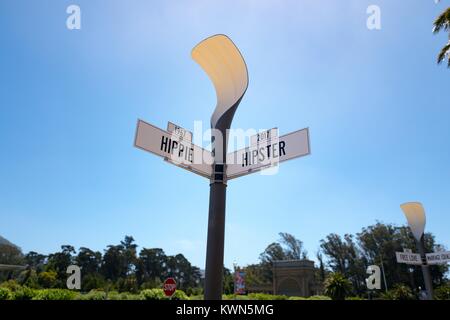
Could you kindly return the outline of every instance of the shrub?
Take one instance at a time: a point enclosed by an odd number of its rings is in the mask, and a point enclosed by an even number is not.
[[[190,287],[186,289],[186,293],[188,296],[192,296],[203,295],[203,288],[199,287]]]
[[[283,295],[275,295],[260,293],[249,293],[248,296],[250,300],[287,300],[288,298],[287,296]]]
[[[57,279],[57,274],[55,271],[51,270],[47,271],[45,271],[38,274],[38,281],[40,286],[47,288],[52,288],[56,286],[58,282]]]
[[[0,300],[7,300],[11,299],[12,295],[12,293],[10,289],[5,287],[0,287]]]
[[[37,290],[34,290],[25,286],[23,287],[17,288],[12,294],[12,299],[17,300],[32,300],[36,294]]]
[[[407,286],[403,284],[397,284],[390,290],[386,293],[381,296],[385,300],[413,300],[416,298],[415,297],[411,289]]]
[[[126,278],[121,278],[117,281],[116,285],[119,292],[127,292],[138,293],[138,288],[137,281],[135,276],[129,276]]]
[[[250,300],[249,296],[247,295],[243,295],[229,294],[225,294],[227,295],[222,295],[222,299],[225,300]]]
[[[154,288],[156,289],[150,289],[142,290],[140,296],[141,294],[142,299],[147,300],[169,300],[169,297],[165,296],[164,292],[162,289],[158,289]],[[176,290],[176,291],[172,297],[172,300],[189,300],[189,298],[184,291],[180,290]]]
[[[350,281],[343,276],[342,274],[338,273],[334,273],[329,275],[325,282],[325,294],[333,300],[343,300],[349,295],[352,290],[352,286]]]
[[[231,294],[222,296],[223,300],[330,300],[330,297],[324,296],[317,296],[305,297],[293,296],[289,297],[284,295],[275,295],[260,293],[251,293],[247,295],[237,295]],[[191,296],[191,300],[196,300],[203,299],[203,296]]]
[[[116,300],[143,300],[143,298],[140,294],[136,294],[127,292],[123,292],[118,294],[118,299]]]
[[[144,300],[166,300],[168,299],[165,295],[162,289],[158,289],[154,288],[156,289],[146,289],[141,291],[141,295],[142,295]]]
[[[14,292],[15,291],[21,288],[21,286],[14,280],[8,280],[8,281],[1,283],[0,287],[6,288]]]
[[[81,294],[77,296],[77,299],[82,300],[106,300],[106,294],[104,291],[100,290],[92,290],[85,294]]]
[[[81,289],[86,292],[89,292],[93,290],[98,291],[102,291],[97,289],[101,288],[105,288],[106,283],[105,282],[104,278],[100,275],[96,273],[92,273],[90,274],[86,274],[83,278],[82,284],[82,288]]]
[[[446,284],[439,287],[434,291],[434,295],[435,299],[440,300],[450,300],[450,284]]]
[[[32,289],[38,289],[40,288],[38,280],[38,276],[36,270],[31,269],[33,270],[27,270],[22,272],[18,278],[19,283],[23,284],[22,285]]]
[[[121,294],[117,291],[108,291],[110,292],[105,292],[106,301],[107,300],[120,300],[121,296]]]
[[[331,298],[327,296],[316,295],[314,296],[309,297],[306,299],[311,300],[331,300]]]
[[[65,289],[41,289],[43,290],[38,290],[37,289],[36,294],[33,298],[33,300],[72,300],[76,298],[77,297],[77,293],[73,291]]]
[[[307,298],[303,297],[296,296],[292,296],[287,299],[289,300],[308,300]]]
[[[172,297],[172,300],[189,300],[189,298],[185,292],[181,290],[176,290],[176,291]]]
[[[148,280],[143,283],[140,288],[143,290],[148,289],[160,288],[162,287],[162,283],[160,279],[161,278],[156,277],[152,279],[150,279]]]

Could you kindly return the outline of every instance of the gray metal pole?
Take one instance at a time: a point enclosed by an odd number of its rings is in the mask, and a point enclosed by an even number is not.
[[[384,283],[385,287],[385,291],[386,293],[388,292],[388,288],[386,278],[386,276],[384,268],[384,264],[382,256],[382,254],[380,255],[381,261],[381,268],[382,270]]]
[[[208,231],[206,260],[205,281],[205,300],[221,300],[222,296],[222,290],[224,247],[225,219],[226,191],[226,186],[224,183],[214,182],[210,184],[210,199],[209,212]]]
[[[424,279],[425,288],[427,292],[427,300],[433,300],[433,290],[431,274],[429,269],[429,265],[427,264],[426,263],[426,258],[425,247],[424,236],[423,234],[420,240],[421,241],[416,241],[418,250],[421,256],[422,260],[422,264],[421,266]]]
[[[229,121],[219,121],[220,127],[213,131],[212,142],[212,146],[214,158],[213,173],[210,185],[210,196],[208,224],[207,247],[205,273],[205,285],[204,296],[205,300],[222,300],[223,278],[224,244],[225,232],[226,186],[226,176],[225,172],[226,164],[227,130],[229,128],[236,105],[231,114],[224,118]],[[218,133],[221,137],[216,137]]]
[[[222,300],[224,247],[226,193],[226,158],[228,142],[228,132],[236,110],[242,98],[242,96],[236,103],[223,114],[217,122],[215,126],[212,126],[213,131],[212,146],[214,158],[213,173],[210,185],[210,199],[208,225],[207,246],[205,274],[205,285],[204,296],[205,300]],[[220,137],[214,136],[218,134],[222,135]]]

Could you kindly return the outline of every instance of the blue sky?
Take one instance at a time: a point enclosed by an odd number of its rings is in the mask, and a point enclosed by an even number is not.
[[[225,264],[230,268],[234,261],[241,265],[257,262],[258,256],[270,242],[277,240],[279,232],[290,232],[302,240],[312,259],[321,241],[328,233],[354,233],[377,221],[402,225],[406,221],[398,205],[407,201],[422,201],[427,211],[427,231],[433,232],[440,243],[450,246],[449,217],[450,180],[449,69],[435,64],[437,53],[447,40],[446,34],[432,35],[432,22],[449,2],[360,0],[244,1],[44,1],[2,0],[0,6],[0,234],[28,251],[54,252],[64,243],[101,250],[109,244],[116,244],[126,235],[133,235],[141,247],[162,247],[168,254],[183,253],[194,265],[204,268],[209,189],[206,179],[165,163],[161,159],[132,147],[138,117],[164,129],[168,120],[192,130],[196,119],[208,124],[216,102],[214,89],[208,78],[190,57],[190,51],[200,40],[217,33],[227,34],[241,50],[249,70],[249,88],[235,116],[233,128],[278,128],[282,134],[306,127],[310,128],[312,155],[282,164],[279,173],[273,176],[251,175],[229,182],[227,198]],[[81,30],[67,30],[66,25],[66,7],[75,3],[81,7]],[[368,30],[366,9],[373,3],[381,8],[381,30]]]

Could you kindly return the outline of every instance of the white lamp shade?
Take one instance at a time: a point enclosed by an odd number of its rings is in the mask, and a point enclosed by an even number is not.
[[[248,74],[245,62],[241,54],[238,49],[228,37],[224,35],[215,35],[204,40],[194,47],[191,54],[193,59],[198,63],[207,74],[213,83],[216,91],[217,99],[217,106],[211,118],[211,126],[215,127],[220,117],[238,101],[244,94],[248,86]]]
[[[417,202],[411,202],[400,205],[402,209],[407,219],[410,228],[416,240],[420,241],[421,238],[424,232],[426,221],[425,215],[425,211],[421,203]]]

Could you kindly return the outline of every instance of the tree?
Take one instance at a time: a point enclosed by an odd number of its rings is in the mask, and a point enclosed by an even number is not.
[[[75,258],[75,264],[81,268],[82,277],[81,288],[84,291],[89,291],[93,289],[100,288],[104,287],[104,277],[100,274],[102,261],[102,255],[100,252],[92,250],[88,248],[82,247],[79,250],[78,254]]]
[[[245,284],[248,286],[261,286],[269,284],[272,282],[272,278],[269,278],[267,274],[267,269],[262,266],[264,265],[260,264],[253,264],[245,267]]]
[[[328,263],[333,272],[339,273],[350,280],[357,293],[364,289],[366,273],[365,272],[365,261],[352,235],[345,234],[343,240],[338,234],[331,234],[326,237],[326,240],[321,240],[321,248],[324,254],[328,256]]]
[[[24,258],[20,248],[6,241],[6,238],[4,243],[0,244],[0,264],[15,265],[22,265],[24,262]],[[7,280],[14,277],[16,275],[20,273],[16,271],[0,271],[0,282]]]
[[[37,272],[41,272],[43,270],[44,264],[45,266],[47,256],[38,253],[34,251],[31,251],[25,255],[25,263],[31,268],[37,271]]]
[[[285,256],[287,260],[294,260],[307,259],[307,254],[306,250],[303,249],[303,242],[296,238],[292,235],[288,233],[280,233],[281,240],[280,241],[281,244],[284,245],[284,250]]]
[[[136,242],[132,236],[125,236],[124,240],[120,242],[123,249],[123,253],[125,257],[125,262],[126,274],[129,274],[134,273],[135,269],[135,264],[137,259],[136,254],[137,244],[133,243]]]
[[[162,278],[166,268],[167,262],[167,257],[163,250],[159,248],[155,248],[151,249],[143,248],[140,252],[138,261],[136,267],[136,273],[139,284],[141,285],[144,283],[151,284],[145,287],[148,288],[152,288],[161,283]]]
[[[46,271],[52,271],[56,272],[57,278],[57,287],[64,288],[66,287],[67,273],[66,273],[68,266],[74,264],[74,258],[73,256],[76,252],[73,246],[67,245],[61,245],[61,252],[53,253],[48,256],[48,260],[46,266]]]
[[[352,285],[350,281],[344,277],[341,273],[337,272],[329,275],[325,281],[325,294],[333,300],[344,300],[351,293],[352,289]]]
[[[357,234],[359,244],[363,255],[366,261],[366,267],[373,264],[381,266],[384,271],[384,277],[388,285],[388,289],[392,287],[394,283],[403,283],[407,284],[409,280],[408,270],[406,265],[397,263],[395,252],[399,252],[403,251],[403,248],[415,248],[414,240],[409,238],[401,240],[404,237],[399,234],[399,229],[393,225],[376,222],[376,224],[362,229],[360,233]],[[383,290],[384,288],[384,282],[382,281]]]
[[[136,252],[137,245],[134,243],[135,239],[131,236],[125,236],[124,240],[118,245],[109,245],[105,251],[103,258],[101,269],[101,273],[105,279],[109,279],[113,282],[119,281],[119,278],[127,278],[130,274],[130,276],[135,274],[137,261]],[[132,281],[138,281],[136,279]]]
[[[98,274],[100,271],[102,260],[102,254],[97,251],[93,251],[89,248],[81,247],[79,250],[78,254],[75,258],[75,262],[81,269],[83,274]]]
[[[106,291],[114,290],[132,292],[137,293],[139,289],[154,288],[160,288],[163,281],[170,276],[175,278],[180,289],[196,293],[201,292],[201,272],[199,268],[194,266],[181,254],[167,257],[162,249],[156,248],[151,249],[143,248],[137,256],[137,250],[138,246],[132,236],[127,236],[117,245],[108,245],[103,254],[82,246],[77,253],[74,247],[69,245],[61,245],[61,251],[46,256],[32,251],[23,256],[18,247],[5,241],[0,241],[0,263],[13,264],[25,264],[29,267],[24,271],[0,272],[0,283],[9,279],[15,279],[14,283],[34,288],[65,288],[68,276],[66,272],[69,265],[75,264],[81,268],[81,291],[89,291],[93,289],[106,289]]]
[[[422,271],[420,266],[414,266],[397,263],[395,252],[400,252],[406,249],[411,249],[416,252],[416,242],[408,226],[397,227],[390,224],[378,223],[363,229],[362,232],[357,234],[359,245],[365,257],[366,265],[374,264],[381,265],[382,262],[388,288],[392,288],[396,284],[401,283],[414,288],[419,286],[424,287]],[[432,265],[430,269],[431,274],[434,285],[439,285],[445,282],[445,275],[448,270],[447,265]],[[430,252],[439,251],[443,247],[435,243],[435,237],[430,233],[424,233],[425,251]]]
[[[0,244],[0,264],[15,265],[20,265],[24,263],[24,258],[20,248],[17,247],[13,245],[5,244]]]
[[[109,245],[105,251],[103,258],[101,269],[101,273],[106,279],[110,279],[112,282],[116,282],[120,277],[125,277],[127,273],[127,264],[126,259],[123,253],[124,249],[122,245],[113,246],[115,245]]]
[[[338,272],[351,281],[356,292],[360,294],[366,290],[363,280],[368,276],[364,273],[369,265],[377,265],[382,267],[382,280],[386,279],[387,287],[392,289],[395,284],[402,284],[415,289],[420,286],[424,288],[422,272],[420,266],[414,266],[397,263],[395,252],[400,252],[407,248],[415,251],[416,245],[412,233],[408,227],[397,227],[393,225],[377,222],[376,224],[362,229],[355,237],[351,235],[345,235],[343,240],[339,235],[333,234],[328,235],[325,240],[321,240],[321,246],[322,252],[327,258],[329,266],[333,272]],[[434,285],[437,286],[445,283],[446,279],[445,275],[448,270],[448,265],[432,265],[430,269]],[[434,252],[444,248],[436,243],[433,235],[429,233],[425,233],[424,238],[426,252]],[[381,282],[384,290],[384,281]]]
[[[198,268],[193,269],[189,261],[181,254],[176,255],[167,257],[167,268],[165,273],[165,277],[173,277],[176,281],[180,289],[185,291],[189,287],[193,287],[197,286],[200,280],[200,273]]]
[[[303,248],[303,243],[292,235],[288,233],[278,233],[281,238],[278,242],[271,243],[260,255],[260,259],[261,275],[264,283],[271,283],[273,276],[273,261],[287,260],[306,259],[307,257],[307,252]]]
[[[234,292],[234,278],[233,274],[228,268],[224,267],[223,272],[224,277],[223,278],[223,293],[226,294],[233,294]]]
[[[447,59],[447,66],[450,67],[450,7],[449,7],[441,14],[438,17],[434,22],[434,26],[433,31],[436,34],[440,32],[441,30],[449,32],[449,40],[447,44],[442,48],[439,54],[437,59],[438,63],[442,63],[443,61]]]
[[[45,288],[53,288],[57,286],[58,284],[57,274],[55,271],[51,270],[42,272],[38,275],[38,279],[39,285]]]
[[[325,265],[323,260],[323,256],[321,252],[319,250],[316,255],[316,257],[319,262],[319,268],[317,271],[317,275],[316,277],[319,282],[322,283],[324,282],[326,278],[326,274]]]

